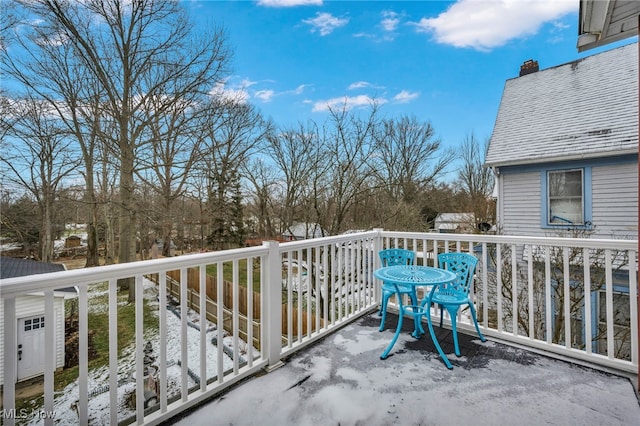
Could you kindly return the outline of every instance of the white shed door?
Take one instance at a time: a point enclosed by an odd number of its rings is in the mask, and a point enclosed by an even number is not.
[[[45,320],[44,316],[33,316],[35,317],[20,318],[18,321],[18,357],[17,379],[19,380],[40,375],[44,373],[45,356]]]

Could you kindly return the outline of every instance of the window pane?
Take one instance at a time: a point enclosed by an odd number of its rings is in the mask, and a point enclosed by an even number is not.
[[[568,196],[572,197],[576,196],[581,197],[582,193],[582,176],[581,171],[577,170],[576,171],[562,172],[549,172],[549,193],[550,197],[564,197]]]
[[[550,212],[551,214],[549,223],[560,224],[583,223],[582,212],[582,204],[581,200],[560,199],[558,200],[550,200]]]
[[[580,224],[584,223],[582,192],[582,170],[573,170],[571,171],[556,171],[548,173],[548,222],[551,224]]]

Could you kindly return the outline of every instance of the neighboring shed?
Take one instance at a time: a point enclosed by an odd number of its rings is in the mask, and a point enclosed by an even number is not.
[[[80,247],[82,241],[81,237],[74,235],[70,236],[65,239],[65,248],[71,248]]]
[[[475,228],[475,217],[473,213],[439,213],[435,219],[434,224],[434,228],[437,232],[444,233],[473,233]]]
[[[571,230],[603,238],[637,238],[638,153],[638,45],[634,43],[540,71],[535,61],[527,61],[521,68],[520,76],[506,81],[485,163],[496,171],[498,195],[497,212],[498,225],[503,233],[513,235],[554,236]]]
[[[44,371],[44,360],[47,352],[44,348],[44,338],[45,322],[44,296],[42,292],[16,297],[16,323],[12,326],[17,328],[18,361],[17,372],[19,381],[42,375]],[[64,265],[0,256],[0,279],[4,279],[66,270]],[[55,364],[56,368],[64,368],[65,354],[65,318],[64,299],[76,296],[76,288],[66,288],[54,292],[54,335],[56,360]],[[0,316],[3,320],[0,324],[0,342],[3,342],[6,324],[4,324],[4,301],[0,296]],[[0,354],[0,385],[4,384],[4,350]]]
[[[282,233],[282,237],[284,241],[289,241],[302,240],[312,238],[319,238],[323,236],[323,231],[320,225],[316,223],[295,223]]]

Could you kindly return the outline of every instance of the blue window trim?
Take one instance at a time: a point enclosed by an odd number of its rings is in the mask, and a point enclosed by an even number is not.
[[[591,318],[592,346],[597,344],[596,338],[598,333],[599,308],[598,303],[598,292],[606,292],[606,286],[603,285],[599,290],[591,291],[589,296],[592,314]],[[612,291],[615,293],[625,294],[629,296],[630,293],[628,285],[621,285],[613,284]],[[585,301],[586,303],[586,296]]]
[[[541,221],[540,225],[542,229],[591,229],[592,225],[592,166],[572,167],[557,167],[551,167],[540,169],[541,201]],[[553,172],[570,171],[572,170],[581,170],[583,183],[583,215],[584,223],[575,225],[571,224],[550,224],[548,214],[548,172]]]

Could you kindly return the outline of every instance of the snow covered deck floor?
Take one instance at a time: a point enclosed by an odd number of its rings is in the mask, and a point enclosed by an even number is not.
[[[635,425],[640,417],[640,405],[631,381],[627,378],[601,372],[491,341],[483,343],[475,336],[459,335],[462,353],[460,359],[454,356],[450,330],[439,330],[440,340],[455,368],[449,371],[437,354],[428,334],[417,340],[410,336],[411,321],[404,321],[407,331],[401,335],[389,358],[381,360],[380,355],[392,337],[397,318],[389,314],[386,331],[378,332],[379,319],[376,314],[370,314],[345,327],[315,345],[292,356],[281,369],[244,382],[218,397],[175,419],[174,424],[187,426],[206,425],[455,425],[465,424],[517,425]]]

